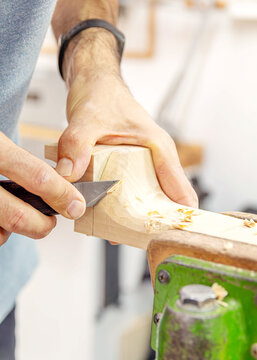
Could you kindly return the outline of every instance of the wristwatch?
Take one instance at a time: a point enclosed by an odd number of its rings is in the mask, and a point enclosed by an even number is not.
[[[104,20],[98,19],[90,19],[79,23],[72,28],[69,32],[64,35],[60,35],[58,42],[59,46],[58,63],[59,71],[63,79],[63,73],[62,68],[64,55],[70,41],[74,37],[79,33],[87,29],[95,27],[100,28],[107,30],[113,34],[117,40],[118,52],[120,56],[120,62],[121,60],[125,43],[125,37],[123,33],[118,30],[115,26],[108,22]]]

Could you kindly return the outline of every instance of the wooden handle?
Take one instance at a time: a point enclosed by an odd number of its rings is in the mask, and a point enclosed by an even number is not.
[[[50,216],[55,215],[58,213],[47,204],[38,196],[29,192],[21,186],[9,180],[2,180],[4,181],[0,181],[0,186],[2,187],[10,193],[27,203],[29,204],[39,211],[45,215]]]

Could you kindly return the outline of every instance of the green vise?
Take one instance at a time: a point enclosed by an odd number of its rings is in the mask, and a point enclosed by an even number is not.
[[[151,344],[157,355],[156,360],[244,360],[257,359],[257,272],[241,270],[237,268],[181,256],[174,256],[167,259],[158,266],[156,274]],[[222,302],[217,300],[217,295],[212,288],[213,283],[219,284],[229,293]]]

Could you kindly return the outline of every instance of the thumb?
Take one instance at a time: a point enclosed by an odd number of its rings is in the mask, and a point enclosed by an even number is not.
[[[77,125],[75,126],[69,125],[60,138],[58,144],[58,162],[56,167],[56,171],[62,176],[66,178],[68,181],[73,182],[79,180],[84,174],[89,164],[91,157],[93,148],[96,142],[96,140],[91,136],[89,132],[82,128]]]

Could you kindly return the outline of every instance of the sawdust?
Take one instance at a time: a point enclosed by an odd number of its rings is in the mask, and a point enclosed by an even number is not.
[[[253,219],[248,220],[247,218],[246,221],[245,219],[243,225],[247,227],[251,228],[255,227],[255,223]]]

